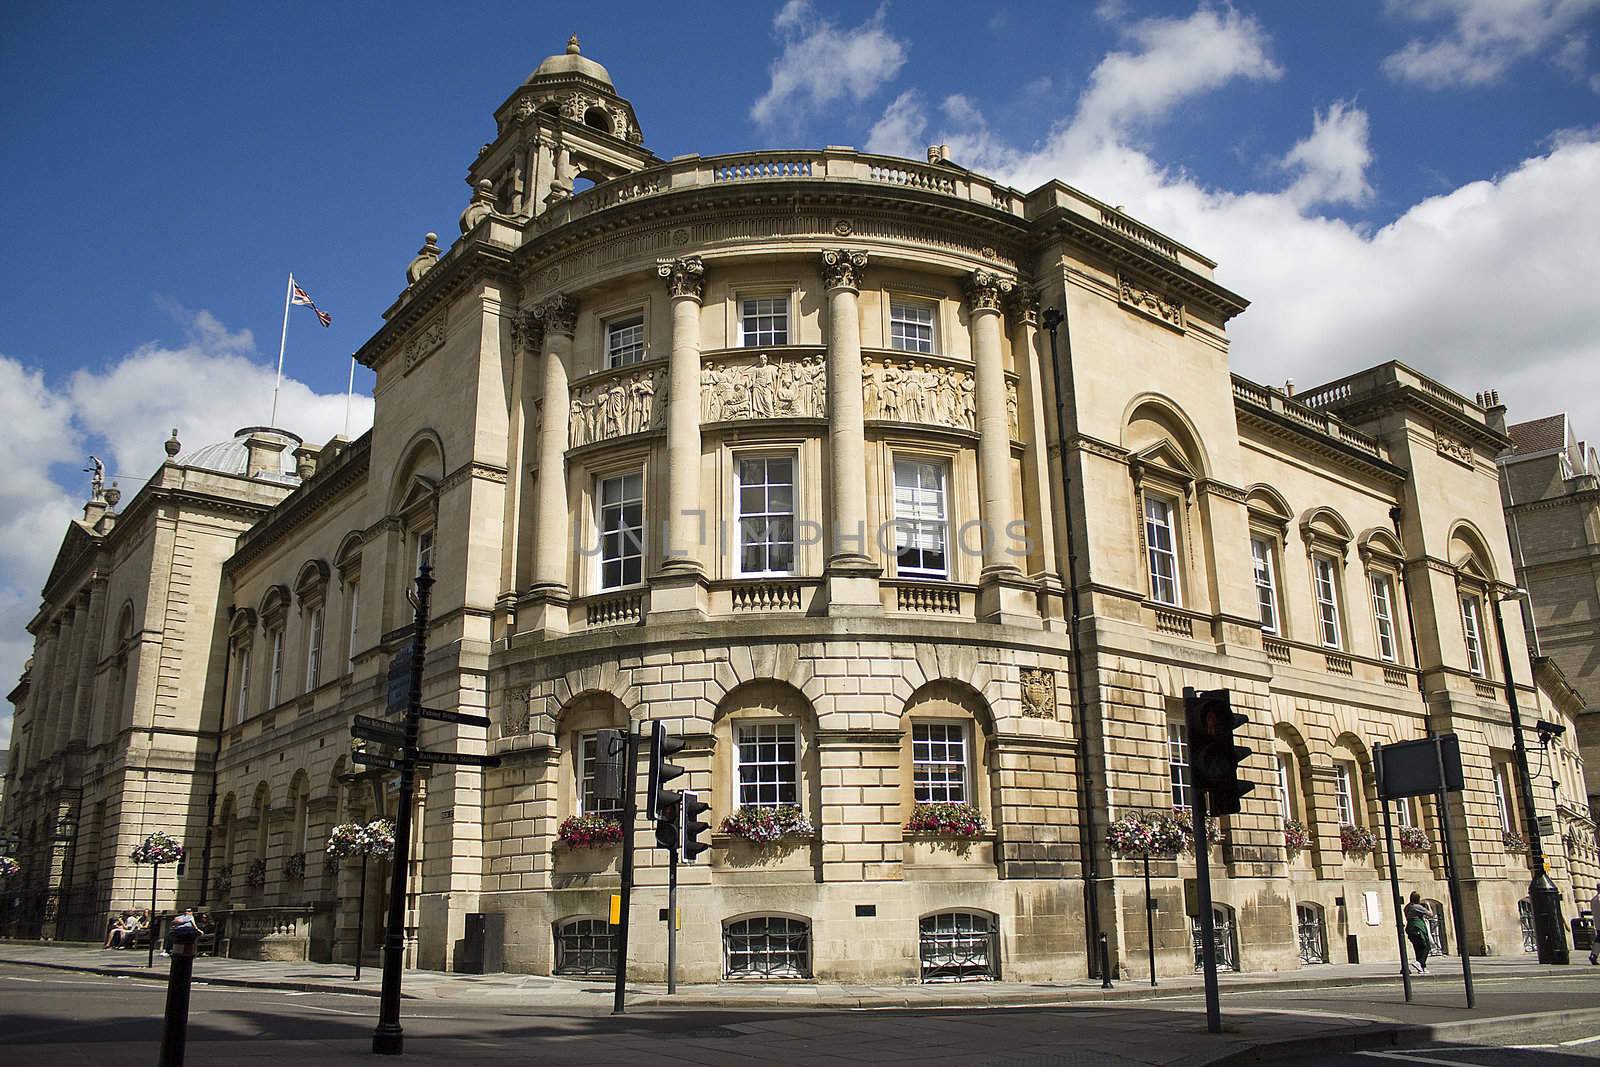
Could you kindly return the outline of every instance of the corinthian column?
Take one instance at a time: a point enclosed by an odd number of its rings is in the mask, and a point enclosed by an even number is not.
[[[672,313],[672,333],[668,378],[667,445],[669,507],[664,572],[703,573],[698,547],[705,524],[700,491],[701,452],[699,382],[700,368],[700,318],[706,271],[699,256],[659,261],[658,272],[666,281]]]
[[[569,376],[572,342],[577,312],[576,300],[558,293],[535,307],[531,317],[542,328],[543,358],[542,423],[538,440],[539,473],[535,525],[533,582],[529,594],[538,600],[556,605],[563,610],[546,612],[535,629],[565,629],[564,606],[568,598],[567,572],[571,553],[565,455],[569,441]]]
[[[822,253],[822,272],[828,299],[829,330],[827,362],[830,479],[829,608],[831,614],[861,614],[864,609],[881,611],[875,579],[882,572],[867,553],[868,545],[862,368],[858,301],[859,289],[868,256],[863,250],[835,249]]]
[[[1056,535],[1052,506],[1054,484],[1051,480],[1047,443],[1051,435],[1048,429],[1054,412],[1047,410],[1045,381],[1038,349],[1040,300],[1037,290],[1031,285],[1017,284],[1010,295],[1009,306],[1013,358],[1019,381],[1018,430],[1025,449],[1022,483],[1024,517],[1029,525],[1028,533],[1033,545],[1029,570],[1055,597],[1060,592],[1060,579],[1050,569],[1047,560],[1065,557],[1065,548],[1055,557]]]

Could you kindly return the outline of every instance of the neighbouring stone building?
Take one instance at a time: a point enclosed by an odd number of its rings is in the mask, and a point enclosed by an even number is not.
[[[373,431],[317,449],[268,429],[168,461],[123,512],[92,500],[45,588],[32,671],[19,690],[10,815],[25,837],[12,915],[53,936],[77,921],[92,927],[149,882],[124,857],[150,829],[179,831],[191,850],[170,903],[200,903],[225,915],[228,952],[345,959],[376,946],[385,872],[323,862],[330,827],[394,811],[393,783],[351,761],[351,716],[384,714],[386,664],[408,638],[410,580],[425,557],[437,571],[424,702],[489,716],[490,730],[427,722],[423,746],[498,754],[497,770],[436,765],[422,778],[408,878],[408,928],[415,965],[583,974],[612,965],[607,913],[620,850],[563,841],[565,821],[614,811],[594,790],[594,730],[661,718],[689,742],[680,759],[722,829],[705,861],[682,870],[683,980],[760,976],[853,980],[1080,977],[1097,928],[1125,975],[1147,969],[1142,863],[1107,850],[1111,821],[1188,805],[1182,689],[1227,687],[1246,715],[1253,791],[1212,847],[1224,955],[1237,969],[1269,970],[1393,954],[1384,859],[1362,840],[1383,825],[1372,773],[1373,746],[1448,730],[1460,734],[1469,789],[1453,800],[1467,929],[1442,929],[1449,951],[1516,952],[1529,868],[1516,844],[1506,684],[1545,717],[1571,714],[1537,684],[1520,628],[1494,625],[1513,574],[1495,460],[1508,441],[1477,403],[1394,361],[1297,396],[1229,373],[1226,325],[1246,301],[1215,282],[1210,259],[1058,181],[1024,193],[959,167],[933,149],[926,163],[834,149],[661,159],[645,148],[635,111],[574,41],[512,91],[467,176],[474,193],[448,251],[429,235],[383,325],[356,355],[377,374]],[[1194,967],[1192,860],[1153,861],[1158,971]],[[633,965],[642,978],[663,973],[666,856],[641,829]],[[1400,805],[1405,886],[1446,901],[1434,810]],[[812,830],[763,848],[738,835],[738,811],[793,807]],[[983,829],[961,836],[908,829],[920,804],[937,816],[978,809]],[[1594,877],[1593,854],[1553,857],[1562,884]]]

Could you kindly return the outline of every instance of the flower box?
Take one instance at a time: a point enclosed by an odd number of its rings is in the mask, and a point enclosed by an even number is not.
[[[1340,827],[1341,850],[1345,855],[1361,857],[1369,855],[1377,849],[1377,836],[1371,829],[1351,824],[1345,824]]]
[[[164,832],[155,831],[133,849],[130,857],[135,864],[154,864],[159,865],[176,863],[184,854],[183,846]]]
[[[795,806],[743,806],[722,821],[720,833],[762,846],[773,846],[787,839],[813,838],[817,835],[814,825]]]
[[[1398,835],[1400,848],[1402,852],[1409,855],[1424,854],[1431,851],[1432,843],[1428,834],[1419,827],[1401,826]]]
[[[980,809],[972,803],[919,803],[915,805],[911,817],[905,825],[905,831],[909,834],[955,839],[973,840],[982,837],[986,832],[986,825]]]
[[[558,829],[558,842],[570,849],[603,848],[620,845],[623,839],[623,830],[620,820],[612,816],[596,814],[586,814],[570,817],[562,822]]]
[[[258,889],[264,886],[266,879],[266,864],[264,859],[255,859],[249,866],[246,877],[246,884],[253,889]]]
[[[1285,820],[1284,827],[1284,841],[1286,849],[1291,856],[1309,850],[1313,843],[1313,838],[1309,828],[1297,820]]]
[[[20,873],[21,868],[19,863],[14,858],[7,856],[0,856],[0,878],[10,878]]]

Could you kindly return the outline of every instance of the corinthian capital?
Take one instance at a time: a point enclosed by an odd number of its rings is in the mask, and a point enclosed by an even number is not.
[[[1008,301],[1009,311],[1016,323],[1038,327],[1041,302],[1038,290],[1028,283],[1019,282],[1012,288]]]
[[[544,334],[544,322],[535,316],[532,310],[512,315],[510,319],[511,338],[519,353],[530,354],[537,354],[542,347]]]
[[[826,289],[843,288],[859,290],[862,282],[869,254],[865,250],[849,249],[829,249],[822,252],[822,271]]]
[[[703,298],[705,279],[705,267],[700,256],[687,256],[678,258],[658,260],[658,274],[667,280],[668,293],[670,298],[687,297],[700,302]]]
[[[964,286],[969,311],[1000,311],[1005,296],[1012,291],[1014,284],[1011,280],[987,269],[979,268],[972,272]]]
[[[575,299],[565,294],[555,294],[535,306],[531,312],[531,317],[538,321],[546,333],[557,333],[569,338],[574,334],[578,305]]]

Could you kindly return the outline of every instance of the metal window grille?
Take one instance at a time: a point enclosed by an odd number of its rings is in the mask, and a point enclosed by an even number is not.
[[[1146,537],[1152,599],[1158,602],[1175,606],[1179,604],[1179,589],[1173,525],[1173,509],[1170,502],[1156,496],[1146,495],[1144,504]]]
[[[946,545],[947,520],[944,464],[898,458],[895,463],[895,519],[898,574],[907,576],[948,577]]]
[[[933,306],[892,302],[890,314],[890,339],[892,348],[903,351],[930,354],[934,351],[934,311]]]
[[[747,575],[790,574],[795,570],[795,535],[794,514],[795,462],[792,456],[774,457],[741,457],[738,462],[736,492],[740,546],[740,572]]]
[[[1523,899],[1518,902],[1519,923],[1522,941],[1522,948],[1525,953],[1537,953],[1537,944],[1533,911],[1529,900]]]
[[[1388,662],[1397,662],[1397,647],[1395,642],[1391,584],[1389,578],[1384,575],[1374,575],[1371,579],[1371,587],[1377,631],[1378,649],[1381,658]]]
[[[610,589],[638,583],[642,580],[643,499],[641,472],[632,473],[601,479],[599,491],[601,545],[601,589]]]
[[[1215,938],[1214,952],[1218,971],[1238,971],[1236,947],[1233,936],[1233,925],[1226,911],[1218,908],[1213,910],[1213,922]],[[1203,939],[1200,918],[1191,916],[1191,930],[1195,964],[1193,968],[1197,971],[1203,970]]]
[[[644,318],[636,316],[631,318],[607,324],[607,368],[615,368],[641,362],[645,356]]]
[[[616,962],[614,935],[608,923],[602,919],[580,919],[561,924],[556,934],[556,974],[569,975],[586,975],[615,974]]]
[[[1449,954],[1447,945],[1442,917],[1444,913],[1444,905],[1438,900],[1427,900],[1430,913],[1425,918],[1431,944],[1430,956],[1444,956]]]
[[[741,346],[746,347],[757,347],[769,345],[785,345],[789,343],[788,296],[745,298],[741,304]]]
[[[725,976],[729,978],[802,978],[810,976],[810,925],[803,920],[774,916],[761,916],[726,924],[724,930]]]
[[[1305,964],[1327,964],[1326,941],[1322,912],[1316,906],[1301,904],[1296,907],[1297,923],[1297,936],[1300,961]]]
[[[1251,544],[1254,566],[1254,577],[1258,600],[1259,615],[1263,631],[1276,634],[1279,628],[1275,580],[1273,570],[1272,548],[1263,538],[1253,538]]]
[[[775,806],[798,805],[798,776],[796,732],[792,723],[760,723],[740,726],[737,732],[737,746],[739,801],[741,806]]]
[[[927,723],[913,725],[914,798],[918,803],[966,803],[968,799],[966,738],[964,725],[959,723],[937,724]]]
[[[946,912],[924,917],[920,922],[919,954],[922,981],[994,980],[998,978],[998,925],[988,915],[966,912]]]
[[[581,814],[620,814],[623,805],[619,799],[597,797],[595,791],[598,765],[597,752],[598,735],[592,732],[582,735],[580,751],[580,768]]]
[[[1322,642],[1325,647],[1340,648],[1341,644],[1337,599],[1337,589],[1332,560],[1319,556],[1314,559],[1315,592],[1318,605]]]
[[[1183,722],[1168,721],[1168,757],[1173,807],[1187,809],[1192,806],[1192,794],[1188,756],[1188,744],[1186,726]]]

